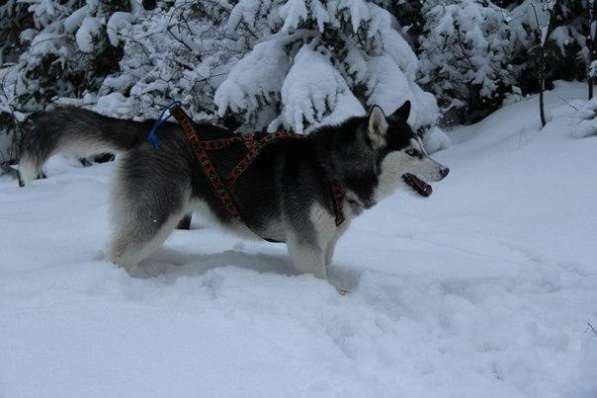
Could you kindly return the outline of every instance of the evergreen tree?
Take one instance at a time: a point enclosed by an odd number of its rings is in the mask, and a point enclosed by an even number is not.
[[[1,34],[11,40],[9,48],[14,55],[20,53],[17,63],[8,67],[3,65],[2,97],[0,104],[0,116],[5,122],[3,126],[3,135],[10,134],[11,148],[16,147],[18,124],[24,119],[24,114],[44,109],[58,97],[80,97],[99,88],[105,76],[118,69],[118,62],[122,55],[122,48],[110,45],[106,28],[106,23],[110,15],[121,10],[130,10],[129,1],[101,0],[69,0],[58,2],[46,0],[33,0],[27,2],[27,9],[23,8],[21,3],[8,2],[0,10],[4,16],[8,13],[15,16],[11,23],[2,25]],[[13,26],[18,26],[24,29],[17,35]],[[11,158],[16,152],[11,149]]]
[[[486,0],[455,0],[448,3],[431,1],[427,2],[424,11],[426,22],[421,43],[421,67],[419,71],[419,81],[436,95],[445,117],[444,123],[475,122],[500,106],[506,95],[510,93],[518,75],[518,70],[512,63],[512,33],[507,11]]]
[[[583,57],[587,66],[588,100],[593,99],[594,93],[594,84],[597,77],[597,1],[593,0],[589,0],[587,4],[586,46],[583,50]]]
[[[540,91],[540,75],[541,63],[543,59],[546,66],[544,79],[547,88],[551,88],[554,80],[562,79],[567,80],[584,80],[587,75],[587,68],[590,63],[585,31],[588,32],[588,16],[589,8],[588,1],[582,0],[562,0],[558,1],[526,0],[511,10],[511,23],[514,36],[512,40],[515,51],[515,57],[513,62],[520,66],[521,72],[518,83],[523,93],[534,93]],[[546,31],[542,32],[542,27],[549,27]]]
[[[390,12],[400,24],[401,33],[409,38],[409,42],[417,54],[419,52],[420,38],[423,33],[425,22],[423,10],[424,1],[418,0],[403,0],[399,1],[389,0],[377,0],[376,3]]]
[[[9,0],[0,5],[0,65],[16,62],[23,49],[23,46],[20,40],[21,33],[27,29],[33,26],[33,20],[31,14],[27,11],[28,4],[22,3],[18,3],[17,0]]]
[[[246,48],[247,54],[237,63],[215,93],[215,100],[221,116],[230,115],[237,118],[247,130],[266,128],[272,130],[282,127],[302,132],[321,124],[338,122],[351,115],[363,114],[369,105],[378,104],[389,114],[409,98],[415,107],[410,122],[415,127],[429,126],[436,122],[438,111],[433,96],[423,91],[415,82],[418,59],[400,32],[396,19],[386,10],[370,1],[362,0],[241,0],[232,8],[227,24],[229,34],[237,34]]]
[[[162,108],[175,100],[180,100],[194,119],[217,119],[213,99],[215,90],[229,70],[231,64],[236,62],[246,47],[241,37],[228,35],[224,26],[232,7],[223,2],[171,2],[161,1],[156,4],[156,9],[150,12],[116,13],[108,21],[109,38],[113,46],[122,46],[124,51],[119,70],[105,78],[95,97],[90,99],[94,104],[94,109],[104,113],[130,118],[136,117],[141,118],[156,117]]]
[[[33,27],[33,18],[27,9],[29,4],[19,3],[15,0],[7,0],[0,5],[0,169],[0,173],[16,160],[17,154],[17,148],[14,138],[17,125],[13,104],[14,99],[12,94],[16,76],[11,68],[17,60],[24,48],[21,37],[27,37],[27,29]]]
[[[122,55],[122,49],[110,45],[106,28],[106,23],[110,15],[122,9],[128,9],[128,2],[114,1],[91,1],[72,0],[61,2],[38,0],[29,5],[29,11],[33,17],[35,28],[20,35],[29,47],[20,57],[19,62],[15,67],[18,78],[15,88],[15,98],[18,110],[30,112],[44,109],[55,97],[82,97],[85,93],[97,90],[102,82],[104,77],[118,69],[118,62]]]

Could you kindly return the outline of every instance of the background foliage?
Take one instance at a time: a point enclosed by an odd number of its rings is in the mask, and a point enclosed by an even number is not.
[[[143,119],[156,117],[160,109],[174,99],[181,100],[194,119],[206,119],[243,131],[284,128],[307,132],[322,123],[332,123],[354,114],[363,114],[371,104],[377,103],[390,113],[409,98],[415,106],[410,123],[423,131],[435,131],[437,125],[474,122],[501,106],[503,102],[540,90],[538,49],[541,45],[542,27],[549,23],[550,35],[544,47],[547,87],[556,79],[586,79],[591,54],[587,44],[590,2],[586,0],[541,1],[537,0],[423,0],[200,0],[157,1],[155,10],[144,10],[138,1],[91,0],[29,1],[7,0],[0,7],[0,137],[0,161],[6,163],[17,159],[19,125],[29,113],[66,103],[82,106],[117,117]]]

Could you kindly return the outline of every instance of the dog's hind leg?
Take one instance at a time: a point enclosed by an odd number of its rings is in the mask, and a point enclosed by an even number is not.
[[[131,184],[115,188],[112,206],[112,221],[114,225],[114,231],[111,243],[107,254],[109,260],[122,267],[132,274],[136,273],[138,264],[158,249],[176,227],[180,220],[188,211],[190,188],[161,180],[160,182],[152,181],[148,182],[144,188]],[[121,179],[117,184],[122,184]]]
[[[23,187],[28,184],[32,181],[38,178],[46,178],[45,174],[41,171],[41,167],[47,158],[45,155],[42,159],[32,156],[23,155],[19,163],[18,174],[19,186]]]
[[[158,214],[151,204],[146,203],[138,206],[138,209],[129,209],[132,213],[117,223],[108,252],[108,257],[110,261],[124,268],[130,273],[135,273],[137,267],[140,262],[155,252],[168,237],[178,224],[182,215],[180,210],[178,210],[173,207],[169,209],[161,208]],[[166,210],[167,214],[163,213]]]

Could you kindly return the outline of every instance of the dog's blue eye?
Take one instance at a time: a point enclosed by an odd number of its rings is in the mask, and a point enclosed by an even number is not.
[[[418,150],[414,149],[410,149],[406,151],[407,154],[412,157],[420,157],[421,153]]]

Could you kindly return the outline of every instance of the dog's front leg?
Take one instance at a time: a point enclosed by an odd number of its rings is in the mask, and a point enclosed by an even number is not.
[[[329,241],[326,246],[325,261],[326,266],[330,268],[337,243],[341,237],[347,229],[350,224],[350,220],[346,219],[342,225],[335,228],[331,236],[329,234],[328,237]]]
[[[327,267],[331,266],[332,260],[334,253],[336,245],[339,239],[339,234],[338,234],[329,242],[326,249],[325,258],[325,263],[326,267]]]
[[[287,241],[288,251],[295,268],[298,273],[311,273],[321,279],[327,279],[327,270],[325,262],[325,254],[323,249],[314,244],[299,240],[295,236]]]

